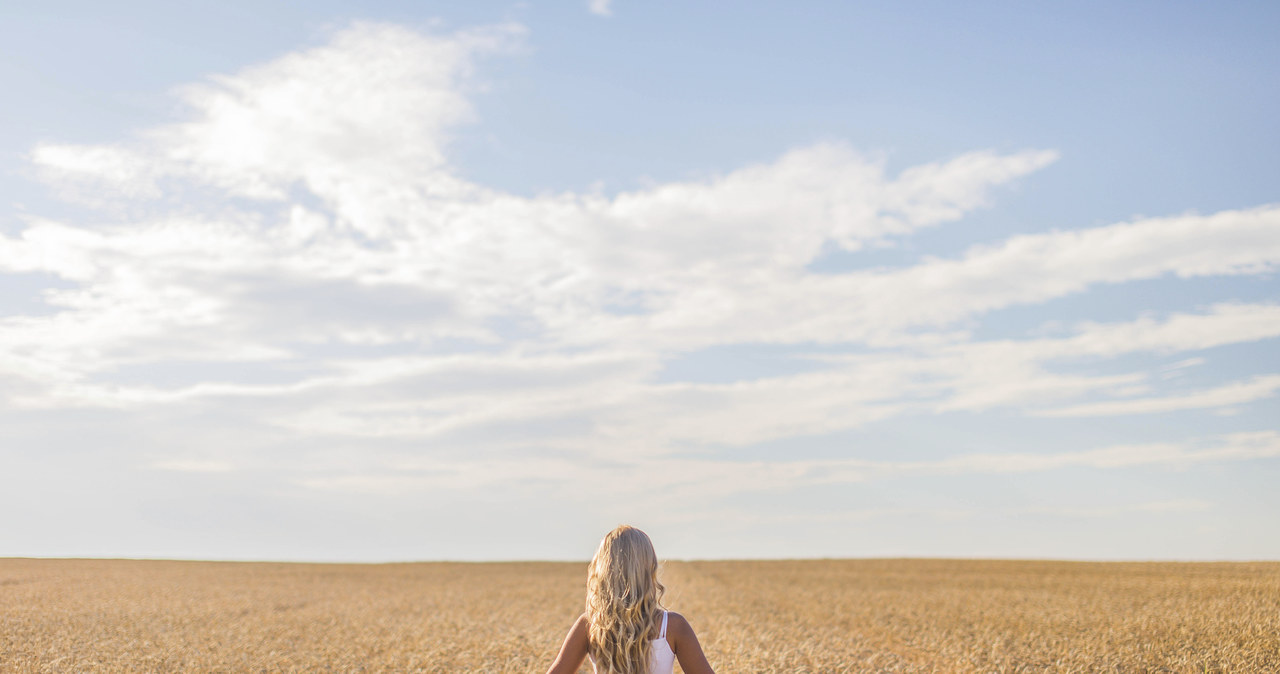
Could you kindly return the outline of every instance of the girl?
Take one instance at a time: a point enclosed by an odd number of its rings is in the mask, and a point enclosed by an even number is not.
[[[672,674],[677,657],[685,674],[714,674],[690,625],[680,614],[663,610],[660,601],[665,589],[657,580],[657,558],[648,536],[638,529],[623,524],[605,536],[589,566],[587,584],[586,610],[572,626],[548,674],[575,674],[586,656],[590,656],[596,674]]]

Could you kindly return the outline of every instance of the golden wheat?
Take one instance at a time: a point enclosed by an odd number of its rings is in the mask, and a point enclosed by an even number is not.
[[[669,606],[688,616],[718,672],[1280,672],[1280,563],[1091,563],[933,560],[824,560],[820,561],[668,562],[663,566]],[[438,563],[365,565],[0,559],[0,670],[26,672],[330,671],[335,672],[542,672],[549,665],[564,633],[582,608],[585,563]]]

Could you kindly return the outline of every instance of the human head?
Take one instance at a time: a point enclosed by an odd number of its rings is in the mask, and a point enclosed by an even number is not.
[[[589,566],[587,587],[586,608],[589,624],[589,650],[600,671],[623,674],[644,671],[649,659],[649,632],[661,607],[660,601],[665,588],[659,583],[657,558],[649,538],[642,530],[623,524],[606,534]]]
[[[626,605],[639,603],[650,594],[661,595],[664,588],[657,581],[657,557],[649,537],[642,531],[629,525],[620,525],[603,538],[590,565],[588,581],[589,587],[593,585],[611,600]]]

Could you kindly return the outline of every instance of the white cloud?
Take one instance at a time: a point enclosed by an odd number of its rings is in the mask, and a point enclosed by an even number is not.
[[[472,111],[462,87],[476,55],[508,48],[524,29],[510,24],[431,38],[395,25],[362,23],[334,35],[333,42],[179,90],[192,113],[191,120],[145,133],[145,143],[136,147],[47,145],[36,148],[32,157],[48,179],[105,180],[124,197],[155,194],[157,178],[179,179],[220,190],[223,194],[272,201],[286,200],[293,186],[303,186],[332,206],[339,224],[376,236],[392,226],[390,212],[408,200],[420,208],[424,197],[461,197],[467,188],[449,176],[444,151],[448,128],[471,118]]]
[[[1026,236],[900,269],[814,275],[805,267],[832,242],[849,250],[959,218],[988,201],[990,189],[1052,163],[1055,152],[973,153],[886,176],[882,165],[837,144],[816,145],[712,179],[667,184],[614,196],[566,194],[523,199],[464,182],[452,174],[444,154],[448,128],[470,115],[463,86],[475,54],[503,47],[521,31],[510,26],[430,39],[395,26],[359,25],[336,36],[333,42],[185,90],[193,119],[146,134],[137,148],[48,146],[35,153],[50,178],[91,175],[121,186],[120,195],[147,194],[161,184],[264,200],[261,209],[210,209],[201,219],[160,210],[140,221],[92,230],[38,221],[17,239],[0,239],[0,269],[53,272],[82,286],[50,294],[50,302],[70,312],[11,324],[11,346],[84,375],[84,349],[95,349],[100,370],[131,359],[218,353],[288,353],[292,342],[429,344],[445,340],[509,343],[513,336],[496,325],[517,325],[537,348],[640,349],[657,355],[738,342],[907,344],[921,339],[951,339],[937,330],[1003,307],[1043,301],[1101,284],[1174,275],[1257,273],[1273,268],[1280,255],[1274,232],[1280,208],[1143,220],[1085,230]],[[320,209],[288,198],[299,186],[319,200]]]
[[[233,466],[226,461],[212,460],[164,460],[148,465],[150,469],[165,471],[199,473],[222,473],[234,470]]]
[[[587,5],[589,11],[593,14],[600,16],[612,16],[612,4],[613,0],[588,0]]]
[[[1181,443],[1160,443],[1114,446],[1082,451],[1041,454],[968,454],[930,461],[871,461],[857,459],[756,464],[739,469],[736,464],[715,463],[705,467],[709,475],[718,469],[726,477],[736,470],[743,472],[743,478],[728,481],[765,489],[770,483],[795,486],[797,481],[786,476],[801,476],[800,483],[859,482],[905,476],[951,474],[1003,474],[1041,472],[1069,468],[1112,469],[1152,466],[1180,469],[1197,464],[1269,459],[1280,456],[1280,433],[1272,431],[1231,434]],[[746,476],[753,471],[763,471],[766,475],[753,480]]]
[[[1014,473],[1042,471],[1071,467],[1110,469],[1152,465],[1180,468],[1199,463],[1252,460],[1280,456],[1280,433],[1272,431],[1233,434],[1186,444],[1164,443],[1113,446],[1099,449],[1055,454],[974,454],[927,462],[890,462],[871,464],[872,468],[891,474],[942,473]]]
[[[929,260],[909,268],[887,272],[862,272],[831,278],[804,279],[809,303],[799,309],[808,315],[787,323],[792,334],[807,327],[808,337],[820,341],[863,338],[889,328],[942,325],[1004,307],[1034,303],[1082,291],[1093,285],[1174,276],[1258,274],[1280,265],[1280,238],[1274,235],[1280,225],[1280,207],[1263,207],[1244,211],[1226,211],[1208,216],[1157,218],[1081,230],[1014,237],[997,245],[975,247],[959,258]],[[842,312],[816,312],[813,306],[847,306]]]
[[[1042,405],[1148,384],[1148,375],[1140,372],[1112,375],[1062,375],[1044,369],[1062,358],[1204,348],[1280,336],[1280,314],[1274,305],[1221,305],[1204,314],[1174,314],[1161,321],[1146,317],[1127,323],[1082,325],[1077,334],[1056,339],[967,343],[917,352],[885,352],[824,359],[832,366],[824,371],[724,384],[653,383],[649,380],[660,365],[654,354],[600,352],[561,357],[506,354],[329,361],[330,374],[283,384],[200,383],[177,389],[132,386],[75,386],[47,404],[90,404],[94,399],[116,404],[147,405],[206,397],[261,396],[289,398],[291,410],[274,415],[274,422],[316,437],[330,434],[375,437],[433,437],[463,429],[547,419],[580,419],[565,436],[536,435],[523,440],[529,445],[556,443],[617,454],[631,447],[665,453],[690,443],[740,445],[797,435],[812,435],[851,429],[894,416],[927,414],[933,410],[981,410],[1002,407],[1021,408],[1038,415],[1056,414]],[[1183,400],[1184,409],[1226,404],[1216,395]],[[1130,340],[1112,340],[1115,335],[1130,335]],[[584,436],[583,423],[596,430]]]
[[[1172,512],[1193,512],[1209,510],[1213,507],[1213,504],[1203,500],[1197,499],[1181,499],[1165,501],[1149,502],[1136,505],[1134,509],[1147,512],[1155,512],[1159,513]]]
[[[1280,336],[1280,304],[1221,303],[1213,306],[1205,313],[1175,313],[1161,320],[1150,316],[1141,317],[1133,321],[1111,324],[1085,323],[1078,326],[1076,335],[1069,338],[1030,340],[1016,344],[1010,341],[993,342],[985,348],[1003,351],[1013,348],[1024,350],[1025,354],[1041,358],[1064,358],[1088,356],[1114,356],[1126,353],[1149,351],[1161,354],[1206,349],[1227,344],[1255,341]],[[1203,364],[1203,359],[1192,358],[1173,363],[1168,368],[1180,368]]]
[[[1254,377],[1246,381],[1234,382],[1207,390],[1190,394],[1105,401],[1037,411],[1036,415],[1050,417],[1074,417],[1113,416],[1156,413],[1194,409],[1217,408],[1246,403],[1272,397],[1280,387],[1280,375]]]
[[[517,490],[559,488],[572,489],[577,496],[587,501],[605,493],[624,498],[635,492],[650,494],[659,489],[670,498],[686,498],[699,503],[729,494],[757,492],[783,492],[826,484],[864,483],[933,475],[1007,475],[1071,469],[1114,470],[1148,467],[1179,470],[1198,465],[1280,458],[1280,432],[1265,431],[1230,434],[1175,443],[1125,444],[1080,451],[1038,454],[1029,453],[965,454],[930,461],[880,461],[856,459],[781,461],[734,461],[634,455],[630,459],[600,463],[562,457],[511,457],[499,462],[434,460],[427,462],[402,461],[375,472],[317,475],[301,479],[298,484],[315,489],[378,493],[432,489],[504,488]],[[1138,509],[1153,512],[1187,511],[1205,508],[1201,500],[1149,502]]]
[[[85,200],[98,205],[111,198],[154,199],[162,194],[147,158],[124,148],[111,146],[79,146],[47,144],[36,146],[29,155],[46,182],[59,186],[66,197]]]

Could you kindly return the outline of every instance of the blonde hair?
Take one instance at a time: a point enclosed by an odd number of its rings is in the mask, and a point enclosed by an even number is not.
[[[649,634],[662,607],[660,602],[665,589],[657,578],[658,567],[656,554],[649,538],[643,531],[624,524],[605,535],[589,567],[587,583],[586,612],[588,623],[588,651],[600,674],[648,674],[651,650]]]

